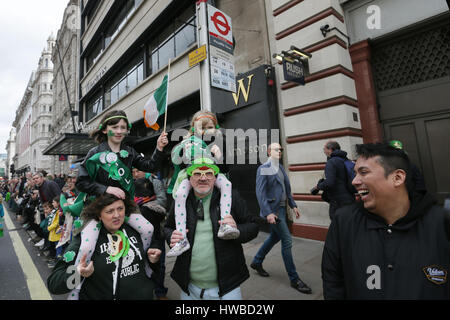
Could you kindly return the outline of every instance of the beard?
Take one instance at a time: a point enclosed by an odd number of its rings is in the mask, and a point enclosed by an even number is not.
[[[212,187],[208,189],[205,189],[193,188],[196,194],[197,193],[199,195],[206,195],[210,193],[212,191],[213,187]]]

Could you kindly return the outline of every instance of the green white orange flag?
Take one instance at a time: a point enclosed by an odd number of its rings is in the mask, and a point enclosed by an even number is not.
[[[168,75],[166,75],[163,80],[160,86],[152,95],[148,100],[144,106],[143,115],[145,124],[147,128],[151,128],[155,130],[159,130],[159,126],[157,122],[159,116],[166,112],[168,91]]]

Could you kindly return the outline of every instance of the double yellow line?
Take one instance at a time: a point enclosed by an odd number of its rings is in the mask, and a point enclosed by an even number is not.
[[[53,300],[49,293],[34,263],[17,231],[11,231],[9,233],[12,243],[25,277],[29,291],[32,300]],[[7,229],[11,230],[15,228],[14,224],[9,216],[9,212],[6,210],[6,206],[4,206],[5,212],[4,218]]]

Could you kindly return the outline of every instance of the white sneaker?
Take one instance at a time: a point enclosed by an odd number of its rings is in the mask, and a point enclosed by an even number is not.
[[[225,240],[236,239],[239,237],[240,233],[240,232],[238,229],[231,226],[227,224],[221,224],[219,228],[218,235],[217,233],[218,238]]]
[[[33,246],[39,247],[44,245],[45,240],[43,239],[42,239]]]
[[[190,249],[190,245],[187,239],[185,238],[177,243],[174,247],[170,249],[166,255],[168,257],[175,257],[180,255],[184,252]]]

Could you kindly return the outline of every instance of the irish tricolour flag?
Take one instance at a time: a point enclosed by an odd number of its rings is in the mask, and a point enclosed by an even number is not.
[[[146,103],[144,107],[143,113],[144,121],[146,127],[151,128],[155,130],[159,130],[159,126],[157,122],[158,117],[166,112],[167,101],[168,87],[168,75],[166,75],[163,80],[160,86],[153,94]]]

